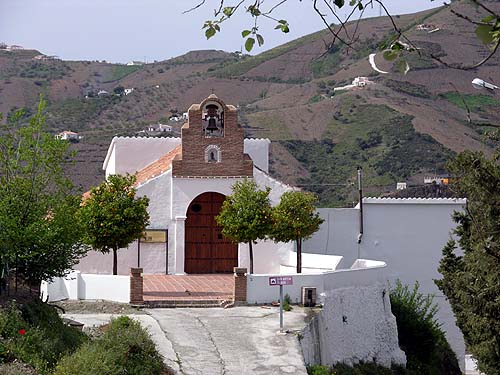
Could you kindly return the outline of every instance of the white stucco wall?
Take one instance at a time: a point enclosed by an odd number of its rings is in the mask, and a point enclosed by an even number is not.
[[[321,293],[336,289],[355,286],[364,286],[387,282],[387,265],[383,262],[378,262],[374,261],[370,264],[366,264],[368,268],[344,269],[319,273],[304,273],[298,274],[294,272],[285,274],[281,273],[271,274],[255,274],[247,276],[247,299],[248,303],[270,303],[279,299],[279,287],[269,285],[269,277],[276,276],[292,276],[294,285],[284,286],[284,293],[288,294],[293,302],[297,303],[301,303],[301,293],[302,287],[316,287],[317,291],[317,295],[320,300]]]
[[[269,151],[270,139],[250,139],[246,138],[248,139],[244,139],[244,153],[246,153],[250,156],[253,161],[255,166],[267,173],[269,172]]]
[[[305,363],[331,365],[341,362],[351,365],[360,362],[375,362],[386,367],[390,367],[392,363],[405,364],[406,360],[404,352],[399,348],[396,320],[391,311],[387,283],[378,282],[371,285],[340,288],[326,291],[326,297],[324,307],[303,332],[303,336],[301,340]]]
[[[102,169],[106,171],[106,176],[113,173],[116,174],[134,173],[151,163],[170,151],[181,143],[181,138],[132,137],[114,137],[110,145]]]
[[[78,271],[74,271],[64,278],[55,278],[51,283],[42,282],[41,289],[42,299],[46,299],[50,302],[68,299],[73,300],[105,300],[117,302],[128,303],[130,298],[130,276],[124,276],[83,274]]]
[[[316,253],[342,255],[347,265],[357,257],[385,261],[388,265],[388,276],[391,281],[399,279],[406,284],[412,285],[418,280],[420,284],[420,291],[425,294],[433,294],[439,307],[437,318],[443,325],[448,341],[459,358],[459,363],[463,369],[464,363],[465,348],[461,331],[456,327],[454,317],[449,304],[444,296],[436,287],[433,280],[441,277],[437,270],[442,255],[441,251],[448,240],[455,225],[451,216],[454,211],[463,209],[466,200],[458,199],[398,199],[364,198],[364,234],[360,245],[356,244],[359,231],[359,209],[322,209],[318,210],[325,221],[319,232],[303,244],[304,251]]]

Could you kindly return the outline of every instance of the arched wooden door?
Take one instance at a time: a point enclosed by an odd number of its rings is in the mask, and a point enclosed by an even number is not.
[[[238,263],[238,246],[222,235],[222,228],[216,225],[215,217],[219,214],[225,196],[221,194],[212,192],[208,192],[200,195],[193,200],[188,208],[187,217],[185,224],[185,273],[229,273],[233,272],[233,267],[237,267]]]

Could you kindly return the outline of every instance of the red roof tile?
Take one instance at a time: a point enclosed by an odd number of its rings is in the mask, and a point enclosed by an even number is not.
[[[176,157],[181,155],[182,149],[181,145],[179,145],[155,161],[145,167],[136,173],[136,180],[135,187],[159,175],[167,170],[171,167],[172,162]]]

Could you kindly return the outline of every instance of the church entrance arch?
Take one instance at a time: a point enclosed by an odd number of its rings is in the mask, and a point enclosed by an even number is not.
[[[193,274],[222,273],[233,273],[233,267],[238,267],[238,245],[233,243],[227,238],[222,235],[222,228],[216,224],[215,218],[219,213],[223,203],[225,196],[219,193],[211,192],[207,192],[196,197],[189,206],[187,212],[185,226],[185,272]]]

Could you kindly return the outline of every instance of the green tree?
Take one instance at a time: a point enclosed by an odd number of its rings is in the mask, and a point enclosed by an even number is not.
[[[41,281],[64,275],[86,251],[79,244],[80,232],[75,214],[79,208],[80,198],[72,195],[72,184],[64,173],[64,164],[70,157],[67,143],[57,139],[46,131],[44,111],[45,101],[41,99],[36,112],[31,118],[25,119],[22,112],[17,112],[8,123],[0,126],[0,275],[9,276],[9,269],[15,268],[19,277],[23,276],[30,285],[35,285]]]
[[[253,273],[253,249],[252,245],[256,240],[265,238],[269,232],[271,224],[272,212],[269,197],[270,189],[263,190],[259,190],[254,180],[246,179],[235,183],[232,188],[233,194],[227,197],[223,203],[220,214],[216,218],[217,223],[221,226],[223,235],[229,238],[236,243],[247,243],[249,247],[250,267],[250,273]]]
[[[286,192],[282,195],[280,202],[273,210],[273,227],[270,237],[277,242],[284,242],[295,241],[297,250],[297,273],[301,273],[302,269],[302,244],[303,240],[308,238],[317,231],[324,220],[320,218],[316,210],[316,206],[318,199],[316,195],[312,193],[296,191]]]
[[[498,161],[499,151],[495,158],[489,161],[481,152],[462,152],[448,167],[455,179],[452,188],[459,194],[468,198],[465,212],[454,213],[454,219],[458,223],[455,233],[458,237],[457,241],[450,240],[443,250],[443,257],[440,262],[439,271],[443,276],[441,280],[436,280],[437,287],[447,296],[464,337],[467,348],[477,360],[479,369],[486,374],[491,375],[500,373],[500,197],[500,165]],[[457,242],[462,251],[457,252]]]
[[[414,287],[410,289],[408,285],[402,285],[398,279],[395,286],[390,292],[391,310],[395,317],[397,324],[399,345],[407,357],[406,367],[409,374],[450,375],[461,375],[461,373],[456,356],[446,339],[445,334],[436,318],[438,308],[433,295],[424,295],[419,292],[419,282],[415,283]]]
[[[117,275],[117,251],[121,248],[127,247],[130,243],[139,238],[149,223],[149,216],[147,209],[149,201],[147,197],[136,198],[136,191],[134,187],[136,177],[128,174],[126,176],[118,175],[111,175],[97,187],[91,189],[89,197],[84,201],[79,213],[80,221],[84,229],[83,241],[97,250],[104,253],[113,252],[113,274]]]

